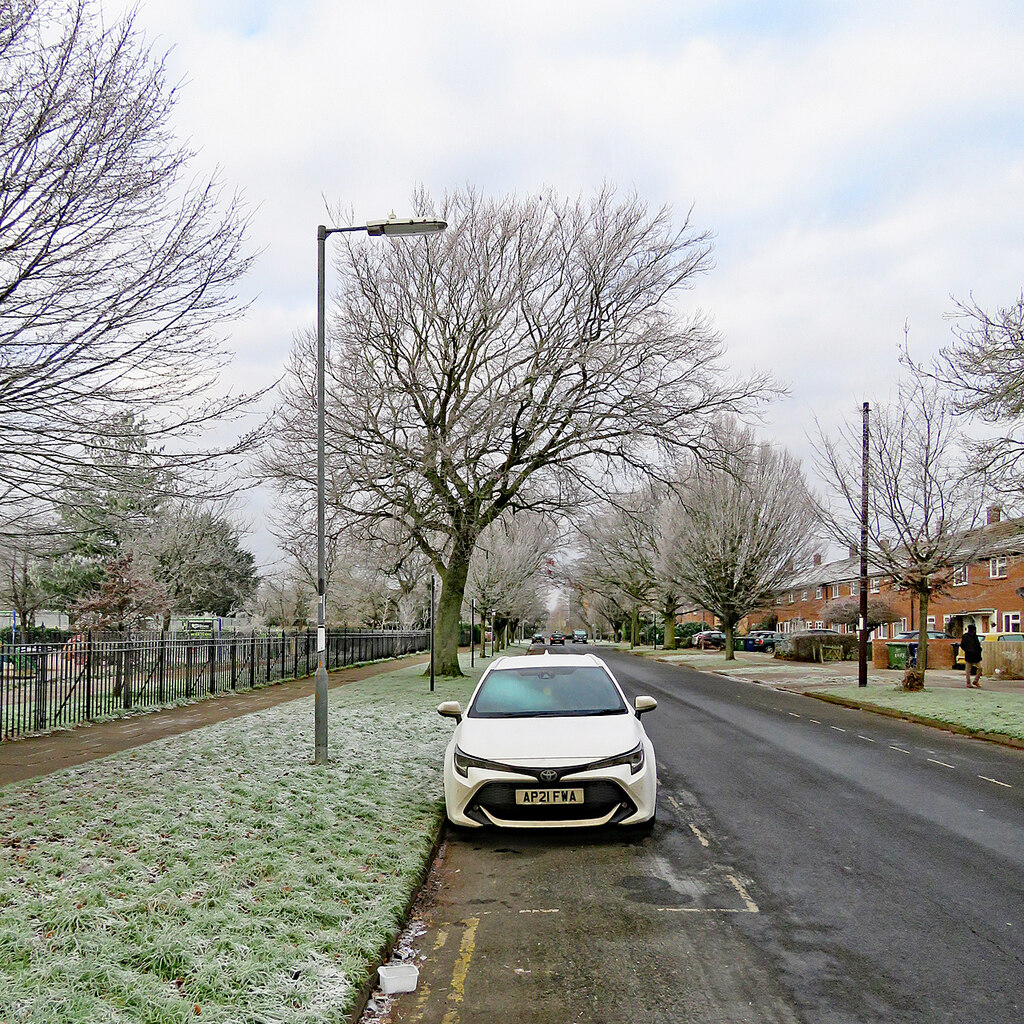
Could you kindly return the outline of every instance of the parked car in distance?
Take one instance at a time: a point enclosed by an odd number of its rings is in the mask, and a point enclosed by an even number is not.
[[[902,631],[892,638],[894,641],[907,640],[914,642],[919,640],[919,631]],[[942,631],[930,629],[926,631],[928,639],[947,639],[952,640],[953,638],[949,637]]]
[[[724,648],[726,639],[724,633],[718,630],[705,630],[693,635],[692,641],[693,645],[701,649],[719,649]]]
[[[992,643],[999,641],[1004,642],[1019,642],[1024,643],[1024,633],[991,632],[978,635],[983,644]],[[954,653],[954,668],[961,668],[965,667],[963,655],[958,644]]]
[[[588,635],[586,630],[578,630],[573,630],[572,639],[572,643],[577,643],[584,644],[588,643]]]
[[[842,635],[838,630],[827,628],[811,628],[786,635],[791,638],[796,637],[819,636],[835,636]]]
[[[757,631],[753,636],[753,650],[765,652],[774,652],[776,644],[786,639],[786,634],[779,631]]]
[[[553,632],[551,635],[550,641],[551,645],[560,644],[564,646],[565,642],[565,636],[560,632]]]
[[[641,716],[658,705],[654,697],[638,696],[631,706],[608,667],[593,654],[545,654],[499,658],[485,671],[464,712],[458,701],[440,703],[438,713],[457,722],[444,756],[445,811],[449,821],[459,827],[539,828],[622,825],[649,831],[655,824],[657,785],[655,750],[641,723]]]
[[[545,645],[547,641],[545,635],[540,633],[534,633],[531,639],[531,644]]]

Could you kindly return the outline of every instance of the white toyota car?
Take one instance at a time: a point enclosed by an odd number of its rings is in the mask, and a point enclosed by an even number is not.
[[[487,669],[477,686],[464,713],[458,701],[447,701],[438,706],[439,713],[458,722],[445,754],[444,785],[447,817],[452,824],[469,828],[489,826],[536,828],[623,825],[649,831],[655,823],[657,788],[655,752],[639,718],[658,704],[652,697],[638,696],[631,708],[608,667],[595,655],[544,655],[500,658]]]

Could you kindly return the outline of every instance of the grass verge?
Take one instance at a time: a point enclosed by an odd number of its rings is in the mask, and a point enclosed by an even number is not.
[[[330,765],[313,766],[313,702],[297,701],[145,745],[108,758],[0,789],[0,1022],[147,1022],[331,1022],[345,1019],[381,949],[393,939],[434,842],[442,813],[441,756],[451,728],[434,710],[440,699],[466,699],[474,679],[441,680],[431,695],[421,666],[410,666],[330,691]]]
[[[1024,694],[957,688],[940,688],[909,692],[887,685],[870,685],[866,688],[848,685],[815,692],[810,695],[836,699],[851,706],[859,706],[932,724],[942,725],[973,735],[1004,737],[1024,743]]]

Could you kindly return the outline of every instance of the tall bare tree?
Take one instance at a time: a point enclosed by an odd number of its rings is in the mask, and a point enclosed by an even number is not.
[[[684,596],[698,607],[713,612],[721,621],[726,638],[726,658],[734,658],[734,629],[744,615],[768,604],[796,564],[810,556],[818,529],[813,506],[799,463],[788,452],[758,441],[748,428],[735,428],[734,449],[743,453],[722,467],[696,467],[687,485],[683,521],[685,544],[681,544],[675,572]]]
[[[927,668],[927,619],[930,598],[951,588],[958,569],[974,560],[987,539],[978,527],[984,501],[984,480],[971,472],[971,465],[957,426],[953,399],[937,390],[926,376],[914,374],[900,382],[895,402],[872,406],[870,423],[869,502],[869,558],[899,585],[917,595],[920,615],[919,671]],[[817,446],[819,470],[829,489],[820,509],[823,523],[837,542],[855,547],[860,541],[862,470],[862,432],[860,416],[846,423],[833,439],[820,432]]]
[[[990,314],[974,301],[958,302],[952,315],[957,342],[943,349],[937,362],[937,376],[948,386],[956,410],[996,428],[996,435],[976,439],[968,445],[974,468],[987,476],[990,481],[1019,499],[1024,492],[1022,469],[1024,465],[1024,296],[1023,292],[1015,302]]]
[[[459,675],[457,651],[459,620],[471,556],[482,531],[504,514],[521,510],[556,511],[580,503],[602,474],[631,468],[654,471],[669,451],[685,448],[710,456],[709,426],[722,411],[741,411],[768,397],[767,378],[731,379],[721,368],[722,345],[701,317],[682,318],[675,304],[678,293],[710,266],[710,237],[685,224],[674,229],[668,209],[651,212],[639,199],[605,190],[587,200],[562,201],[551,195],[489,200],[471,190],[454,191],[435,204],[424,194],[416,198],[418,212],[447,220],[448,231],[430,238],[369,242],[342,234],[337,268],[342,284],[335,311],[329,363],[327,436],[332,506],[370,533],[396,522],[430,559],[442,580],[437,629],[438,670]],[[313,487],[314,341],[307,332],[296,340],[265,468],[284,488]]]
[[[112,415],[126,411],[143,412],[149,438],[183,438],[189,430],[240,408],[247,399],[221,391],[218,372],[227,358],[219,340],[225,324],[242,309],[233,290],[250,263],[243,249],[244,217],[237,197],[222,203],[216,179],[198,180],[189,173],[190,150],[174,140],[168,127],[176,91],[168,85],[163,60],[149,49],[130,15],[106,25],[94,0],[1,0],[0,5],[0,431],[5,443],[0,467],[0,515],[16,520],[38,495],[57,501],[81,464],[102,462]],[[207,454],[178,445],[177,461],[198,460]]]

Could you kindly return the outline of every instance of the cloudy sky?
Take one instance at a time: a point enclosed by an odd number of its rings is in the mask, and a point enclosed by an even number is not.
[[[563,194],[589,193],[607,181],[638,194],[715,233],[716,267],[687,297],[711,313],[727,344],[729,365],[773,370],[790,391],[768,414],[764,432],[806,459],[816,417],[827,427],[856,414],[862,401],[885,400],[907,321],[913,353],[923,359],[950,341],[951,295],[992,307],[1012,303],[1024,285],[1024,10],[1019,0],[959,2],[632,0],[449,0],[140,0],[137,23],[168,59],[171,78],[182,82],[175,127],[198,148],[197,171],[219,167],[225,184],[242,192],[253,210],[251,241],[262,254],[248,284],[255,301],[248,317],[231,331],[240,382],[263,386],[280,375],[294,330],[315,324],[315,226],[326,220],[325,202],[352,210],[355,222],[409,211],[409,196],[418,184],[436,194],[468,182],[487,192],[528,194],[549,185]],[[275,558],[257,495],[250,503],[251,541],[265,567]],[[104,0],[108,18],[124,7]]]

